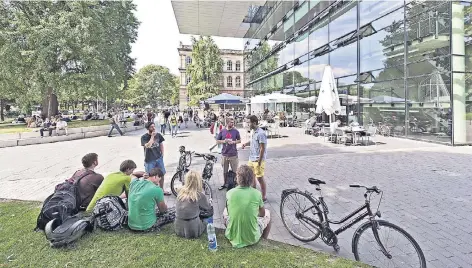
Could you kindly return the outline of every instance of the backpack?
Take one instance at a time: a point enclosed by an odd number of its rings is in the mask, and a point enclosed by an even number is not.
[[[45,234],[46,238],[50,243],[50,247],[59,247],[66,246],[76,241],[80,238],[87,232],[93,232],[93,219],[89,218],[83,218],[77,214],[67,218],[62,222],[58,219],[54,219],[48,222],[45,227]]]
[[[98,200],[95,205],[93,212],[97,226],[104,230],[108,231],[112,231],[120,229],[127,224],[128,218],[127,220],[128,213],[125,205],[123,201],[120,197],[116,196],[105,196]]]
[[[78,184],[80,180],[88,175],[93,174],[93,171],[86,170],[82,175],[75,179],[75,175],[61,184],[56,185],[54,193],[47,197],[43,204],[42,208],[38,216],[37,220],[37,224],[35,230],[44,230],[46,224],[52,220],[57,219],[59,220],[57,224],[60,224],[70,216],[75,215],[78,211],[80,203],[80,198],[78,194]]]
[[[237,186],[236,179],[236,173],[231,170],[229,170],[226,177],[227,177],[227,191],[228,191],[232,189]]]

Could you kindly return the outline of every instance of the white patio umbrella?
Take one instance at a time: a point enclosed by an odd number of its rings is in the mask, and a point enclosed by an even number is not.
[[[316,100],[319,99],[315,96],[311,96],[311,97],[304,98],[303,102],[304,101],[306,103],[316,103]]]
[[[319,94],[318,99],[316,103],[316,113],[320,114],[324,112],[329,116],[333,114],[339,114],[341,109],[336,83],[334,77],[331,66],[329,65],[325,67]]]

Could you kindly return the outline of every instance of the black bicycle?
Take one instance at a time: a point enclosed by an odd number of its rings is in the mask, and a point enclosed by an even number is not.
[[[193,152],[189,152],[191,156],[193,153],[197,157],[203,157],[206,162],[205,166],[202,173],[203,185],[203,191],[208,198],[212,200],[212,189],[209,183],[209,181],[212,176],[214,163],[216,163],[217,159],[216,157],[210,154],[201,154]],[[181,152],[181,157],[179,160],[179,164],[177,168],[177,172],[174,175],[171,180],[171,191],[176,197],[179,189],[183,187],[185,180],[185,174],[189,171],[188,167],[191,165],[186,166],[186,157],[187,151],[183,156]]]
[[[329,210],[322,195],[320,185],[326,182],[313,178],[308,179],[310,184],[316,185],[316,190],[320,193],[320,197],[316,198],[308,191],[303,192],[297,189],[287,189],[282,192],[280,210],[283,223],[292,236],[301,241],[308,242],[316,240],[321,234],[321,238],[326,245],[331,246],[337,251],[339,251],[337,234],[338,235],[367,217],[367,221],[360,225],[355,232],[352,239],[352,251],[356,260],[378,267],[415,267],[426,268],[426,263],[424,255],[420,247],[411,235],[401,228],[389,222],[377,219],[381,217],[379,209],[382,200],[383,192],[375,186],[369,187],[358,185],[349,185],[354,188],[365,188],[365,203],[360,207],[339,221],[333,221],[328,218]],[[375,213],[371,210],[371,197],[373,193],[380,196],[379,204]],[[336,230],[330,229],[330,224],[342,224],[357,215],[359,215]],[[398,241],[400,245],[391,245]]]

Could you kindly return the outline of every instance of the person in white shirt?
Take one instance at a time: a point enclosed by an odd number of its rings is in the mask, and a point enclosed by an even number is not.
[[[68,133],[67,122],[62,120],[60,117],[56,123],[56,135],[58,135],[58,131],[60,130],[64,130],[67,137]]]

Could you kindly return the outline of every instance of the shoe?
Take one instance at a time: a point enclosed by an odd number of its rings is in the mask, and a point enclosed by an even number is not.
[[[222,190],[227,188],[227,186],[225,185],[223,185],[219,187],[218,190]]]
[[[109,135],[108,135],[108,137],[113,137]]]
[[[268,201],[267,198],[263,198],[263,202],[266,203]]]

